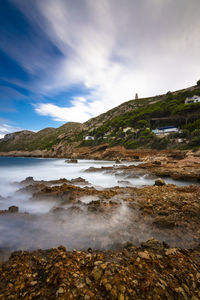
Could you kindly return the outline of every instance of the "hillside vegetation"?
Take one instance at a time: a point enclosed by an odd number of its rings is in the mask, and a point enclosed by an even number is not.
[[[185,98],[200,95],[200,88],[197,86],[189,89],[173,93],[169,92],[165,95],[149,99],[140,99],[133,101],[138,105],[133,109],[116,116],[108,120],[101,125],[88,132],[87,133],[95,137],[94,141],[83,141],[80,145],[96,145],[104,142],[108,142],[110,146],[117,145],[122,145],[128,148],[134,149],[139,147],[146,148],[164,149],[167,148],[179,148],[186,149],[198,147],[200,146],[200,103],[185,104]],[[164,126],[174,126],[180,129],[178,133],[174,133],[162,138],[156,136],[152,131],[152,130]],[[132,128],[125,133],[123,129],[128,127]],[[128,101],[125,105],[129,105]]]
[[[38,150],[50,150],[54,152],[62,150],[66,147],[95,146],[107,142],[109,146],[122,145],[126,148],[131,149],[142,148],[165,149],[195,149],[200,147],[200,103],[185,104],[185,98],[200,94],[200,86],[198,85],[190,88],[174,92],[169,92],[164,95],[159,96],[128,101],[95,118],[93,118],[83,124],[71,122],[64,125],[58,128],[46,128],[36,133],[28,131],[19,132],[5,136],[0,142],[0,152],[6,152],[16,150],[25,150],[29,151]],[[173,133],[161,138],[155,135],[152,130],[162,126],[174,126],[179,128],[179,132]],[[83,139],[88,135],[93,136],[94,140],[87,141]],[[127,127],[130,127],[128,131]]]
[[[27,135],[26,131],[17,132],[9,135],[0,141],[0,151],[5,152],[15,150],[29,151],[38,150],[51,149],[53,145],[57,144],[64,136],[66,140],[70,143],[71,141],[71,137],[74,137],[80,130],[81,124],[79,123],[70,122],[58,128],[46,128],[36,133],[34,132],[30,132]]]

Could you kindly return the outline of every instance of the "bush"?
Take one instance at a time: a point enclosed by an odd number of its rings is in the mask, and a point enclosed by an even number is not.
[[[200,129],[200,120],[195,120],[195,121],[184,126],[184,129],[186,129],[190,131],[191,132],[197,129]]]
[[[193,137],[191,141],[190,141],[188,145],[191,147],[198,147],[196,146],[200,147],[200,136],[197,136]]]
[[[142,128],[143,129],[148,127],[148,121],[146,120],[139,120],[137,123],[137,128]]]
[[[167,148],[168,141],[166,140],[168,139],[162,138],[155,138],[152,144],[152,148],[158,150],[162,150]]]

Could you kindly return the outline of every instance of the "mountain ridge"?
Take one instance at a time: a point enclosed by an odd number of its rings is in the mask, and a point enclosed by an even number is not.
[[[132,100],[127,101],[96,117],[90,119],[84,123],[72,122],[68,122],[57,128],[49,127],[36,132],[26,130],[9,134],[0,140],[0,152],[21,151],[34,151],[38,150],[48,152],[50,156],[62,155],[70,149],[73,151],[73,148],[97,146],[101,144],[108,143],[109,147],[121,145],[128,149],[145,148],[160,148],[169,148],[174,146],[169,140],[167,145],[167,139],[158,139],[153,135],[152,130],[155,126],[165,125],[164,122],[168,125],[172,123],[185,132],[187,130],[191,132],[200,129],[200,124],[198,123],[200,111],[200,103],[184,105],[186,97],[196,94],[200,96],[200,87],[196,85],[191,87],[160,95]],[[86,135],[93,135],[94,141],[85,141]],[[125,133],[123,128],[131,128],[131,132]],[[195,146],[199,146],[200,141],[197,141]],[[188,148],[194,147],[189,144]],[[186,143],[182,147],[187,147]],[[179,138],[188,138],[179,136]],[[177,148],[181,148],[179,144]]]

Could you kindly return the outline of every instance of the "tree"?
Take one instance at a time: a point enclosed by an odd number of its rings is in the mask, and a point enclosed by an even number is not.
[[[137,123],[137,128],[139,128],[143,129],[148,127],[148,121],[146,120],[139,120]]]

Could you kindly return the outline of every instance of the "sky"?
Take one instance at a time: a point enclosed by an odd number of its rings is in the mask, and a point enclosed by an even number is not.
[[[69,121],[83,122],[135,97],[135,92],[141,97],[152,96],[195,85],[200,76],[200,0],[192,0],[77,0],[0,0],[0,139],[7,133],[26,129],[37,131],[46,127],[57,127]]]

